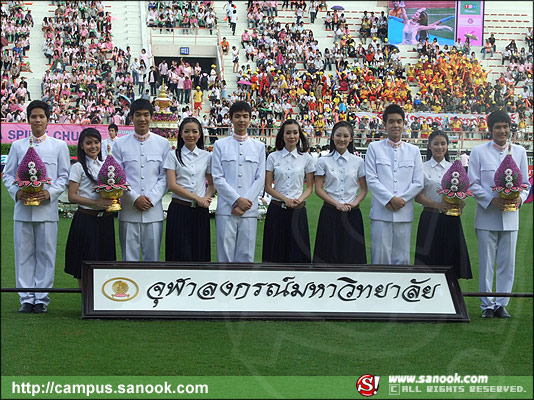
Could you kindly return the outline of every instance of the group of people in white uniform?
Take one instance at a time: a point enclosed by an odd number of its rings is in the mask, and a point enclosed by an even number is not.
[[[265,220],[262,254],[263,263],[367,264],[363,221],[360,205],[370,190],[372,196],[370,216],[371,228],[371,264],[410,265],[410,242],[415,200],[423,205],[428,218],[420,225],[416,250],[416,263],[431,265],[444,264],[438,256],[440,247],[451,256],[446,261],[460,278],[470,279],[472,275],[460,218],[444,216],[447,206],[436,192],[442,177],[449,167],[447,134],[436,132],[428,140],[428,160],[423,164],[419,148],[401,140],[406,121],[403,108],[393,103],[382,113],[387,139],[369,144],[365,160],[354,154],[354,131],[350,123],[341,120],[332,129],[329,154],[314,161],[309,153],[307,140],[298,121],[290,119],[283,122],[276,137],[276,150],[266,158],[265,144],[247,135],[252,109],[247,102],[237,101],[229,110],[233,134],[215,142],[212,154],[204,149],[202,126],[196,118],[186,118],[180,123],[176,150],[172,151],[167,140],[149,131],[154,106],[148,100],[138,99],[131,104],[130,115],[136,132],[111,140],[112,154],[124,171],[132,190],[124,192],[118,217],[120,246],[123,261],[159,261],[164,222],[162,199],[169,189],[173,193],[166,221],[165,261],[211,262],[209,207],[215,192],[218,197],[215,217],[217,261],[223,263],[253,263],[256,244],[258,198],[264,191],[272,196]],[[53,286],[58,224],[57,198],[69,186],[69,201],[79,204],[70,227],[64,270],[80,280],[82,260],[116,260],[113,214],[104,211],[111,203],[93,190],[105,154],[100,133],[94,128],[83,129],[78,142],[78,162],[70,168],[68,149],[64,141],[45,135],[50,112],[47,103],[35,100],[26,108],[35,148],[45,164],[52,184],[34,196],[42,202],[37,206],[25,206],[24,201],[32,196],[15,186],[16,171],[29,146],[29,137],[13,142],[3,180],[15,203],[14,220],[16,283],[18,288],[49,288]],[[477,201],[475,227],[478,239],[480,292],[492,292],[496,260],[496,292],[512,292],[519,212],[504,211],[506,203],[492,191],[493,175],[511,146],[511,153],[528,186],[526,149],[509,142],[511,120],[505,112],[497,111],[488,116],[488,125],[494,140],[472,149],[469,173],[472,190]],[[314,184],[316,193],[324,202],[320,213],[312,258],[305,200],[312,194]],[[22,313],[44,313],[50,301],[48,293],[19,292]],[[507,317],[508,297],[481,297],[483,317]],[[515,202],[519,209],[526,197],[528,189]]]

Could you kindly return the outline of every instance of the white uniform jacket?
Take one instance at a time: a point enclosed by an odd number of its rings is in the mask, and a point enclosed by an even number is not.
[[[469,179],[471,184],[470,188],[477,202],[475,218],[475,228],[478,229],[494,231],[514,231],[519,229],[519,212],[508,211],[504,212],[499,208],[489,204],[494,197],[498,197],[498,192],[492,191],[492,187],[495,186],[494,177],[496,171],[505,157],[508,153],[508,149],[501,151],[493,147],[493,141],[473,147],[470,158],[468,172]],[[523,183],[527,185],[527,189],[521,192],[520,195],[524,203],[528,195],[530,187],[528,180],[528,172],[526,151],[522,146],[516,145],[512,145],[512,156],[515,162],[518,166],[523,176]]]
[[[121,201],[122,209],[118,216],[120,221],[139,223],[147,223],[163,221],[162,197],[167,193],[166,173],[163,167],[163,163],[170,151],[170,146],[168,140],[151,132],[149,138],[144,141],[137,140],[133,134],[117,138],[113,147],[112,155],[125,171],[127,181],[131,187],[131,191],[125,191]],[[133,204],[138,197],[143,195],[147,196],[153,204],[151,208],[143,212],[138,211]]]
[[[404,142],[396,149],[390,146],[385,139],[370,144],[366,153],[365,162],[365,169],[367,184],[372,196],[370,218],[388,222],[411,222],[413,218],[413,199],[423,188],[424,178],[421,155],[418,147]],[[407,204],[398,211],[390,211],[384,206],[394,197],[399,197],[404,199]]]
[[[239,142],[231,136],[215,141],[212,158],[212,173],[214,185],[218,193],[216,214],[221,215],[230,215],[234,204],[240,196],[252,201],[252,207],[244,213],[243,217],[258,217],[258,197],[263,189],[265,181],[265,144],[249,137],[245,142]]]
[[[10,149],[6,166],[4,172],[4,183],[10,195],[15,202],[14,213],[14,220],[26,222],[54,222],[59,220],[58,213],[58,199],[68,186],[70,165],[70,157],[68,148],[65,141],[48,136],[45,140],[39,143],[34,143],[34,147],[46,166],[47,173],[47,177],[51,178],[51,185],[45,184],[42,190],[47,190],[50,194],[50,200],[42,202],[39,206],[25,206],[23,201],[16,201],[16,194],[20,188],[14,184],[17,168],[25,155],[29,147],[29,138],[25,138],[14,142]]]

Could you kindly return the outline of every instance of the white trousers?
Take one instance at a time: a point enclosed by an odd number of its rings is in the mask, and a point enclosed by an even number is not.
[[[119,221],[119,237],[123,261],[141,261],[140,252],[142,256],[143,261],[160,261],[160,252],[163,227],[163,222],[159,221],[150,223],[139,223]]]
[[[254,257],[256,244],[257,224],[257,218],[244,218],[231,215],[216,215],[216,234],[217,256],[218,262],[254,262]]]
[[[410,265],[410,248],[411,232],[412,222],[390,222],[371,219],[371,264],[400,265]]]
[[[16,281],[16,286],[22,288],[52,288],[54,281],[57,242],[58,222],[28,222],[14,221],[14,238]],[[47,305],[51,302],[47,293],[23,292],[19,292],[20,302],[24,303],[37,304],[41,303]]]
[[[495,292],[511,293],[514,279],[516,245],[517,241],[518,231],[492,231],[476,229],[476,234],[478,239],[479,261],[479,288],[480,292],[493,292],[494,271],[495,261],[497,262],[495,288]],[[481,309],[492,309],[509,304],[509,297],[499,297],[495,298],[485,297],[481,297]]]

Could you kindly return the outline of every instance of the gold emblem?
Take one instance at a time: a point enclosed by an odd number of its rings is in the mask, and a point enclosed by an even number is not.
[[[109,299],[115,301],[127,301],[131,300],[137,296],[139,292],[139,288],[136,282],[128,278],[119,277],[110,279],[103,284],[102,289],[103,294]],[[130,289],[134,290],[134,293],[131,293]]]

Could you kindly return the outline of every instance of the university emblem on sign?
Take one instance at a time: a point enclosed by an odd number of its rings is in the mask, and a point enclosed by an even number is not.
[[[115,301],[127,301],[131,300],[137,296],[139,292],[139,288],[136,282],[128,278],[121,277],[119,278],[113,278],[108,280],[103,284],[102,289],[103,294],[109,299]]]

